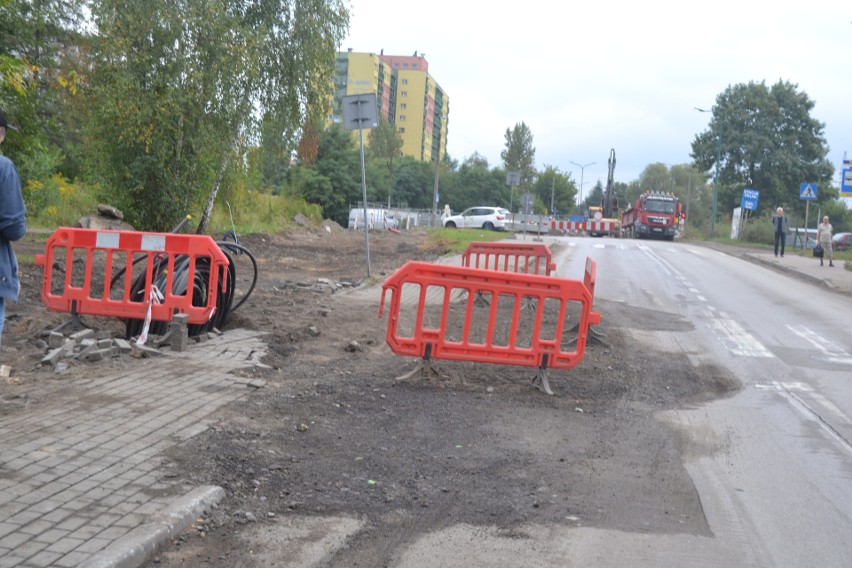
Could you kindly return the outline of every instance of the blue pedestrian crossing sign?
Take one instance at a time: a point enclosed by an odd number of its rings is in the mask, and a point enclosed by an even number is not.
[[[800,200],[817,200],[817,183],[802,183],[800,189]]]

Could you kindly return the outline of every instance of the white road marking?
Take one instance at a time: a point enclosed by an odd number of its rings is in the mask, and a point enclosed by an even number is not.
[[[645,244],[637,243],[636,248],[658,263],[664,273],[674,277],[692,293],[701,302],[706,305],[712,327],[723,344],[732,354],[741,356],[774,358],[774,354],[770,351],[758,340],[744,329],[734,320],[729,318],[724,312],[720,312],[710,305],[706,297],[701,295],[700,291],[692,286],[688,281],[665,257],[660,255],[651,247]],[[679,251],[678,247],[663,249],[665,253]]]
[[[712,320],[712,324],[720,338],[722,342],[733,354],[742,356],[774,358],[774,356],[762,343],[744,329],[735,320],[722,318]]]
[[[820,335],[804,326],[796,326],[786,325],[788,329],[803,340],[809,343],[816,349],[822,353],[824,360],[835,363],[852,365],[852,356],[838,345]]]
[[[805,383],[799,382],[783,382],[773,381],[769,383],[758,383],[754,385],[755,388],[765,390],[773,390],[780,391],[784,390],[791,391],[812,392],[813,390],[811,386]]]

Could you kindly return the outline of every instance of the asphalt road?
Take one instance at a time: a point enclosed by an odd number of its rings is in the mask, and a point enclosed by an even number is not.
[[[736,396],[689,410],[663,413],[658,417],[681,427],[687,445],[706,449],[684,457],[714,537],[710,539],[683,535],[635,535],[608,531],[580,530],[564,536],[578,566],[620,565],[629,554],[637,566],[848,566],[852,557],[852,335],[852,303],[849,298],[748,261],[695,245],[652,241],[559,238],[564,248],[556,260],[560,276],[576,277],[586,256],[595,256],[599,267],[596,297],[659,310],[693,322],[693,331],[638,334],[636,339],[652,343],[657,348],[688,353],[695,365],[711,362],[730,370],[742,381],[744,388]]]

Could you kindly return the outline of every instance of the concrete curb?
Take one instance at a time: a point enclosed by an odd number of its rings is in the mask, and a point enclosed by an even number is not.
[[[174,501],[147,522],[135,528],[81,565],[81,568],[136,568],[142,565],[161,544],[174,537],[193,522],[204,510],[219,502],[225,495],[224,489],[217,486],[200,486]]]

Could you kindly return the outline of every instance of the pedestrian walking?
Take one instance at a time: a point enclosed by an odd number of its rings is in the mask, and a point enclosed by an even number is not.
[[[823,256],[820,257],[820,266],[823,266],[823,257],[827,256],[829,263],[829,267],[833,267],[833,248],[832,244],[833,232],[833,228],[829,221],[829,217],[827,215],[823,217],[823,222],[818,225],[817,232],[817,241],[823,250]]]
[[[7,157],[0,155],[0,343],[2,339],[2,334],[5,321],[5,300],[10,299],[17,302],[20,288],[17,259],[10,243],[22,238],[26,232],[26,209],[23,201],[20,178],[12,161]],[[0,110],[0,145],[4,141],[8,130],[18,130],[8,124],[4,110]]]
[[[776,210],[776,214],[773,218],[774,236],[774,248],[775,256],[779,257],[779,243],[780,245],[780,257],[784,256],[787,227],[787,219],[784,215],[783,208],[779,207]]]

